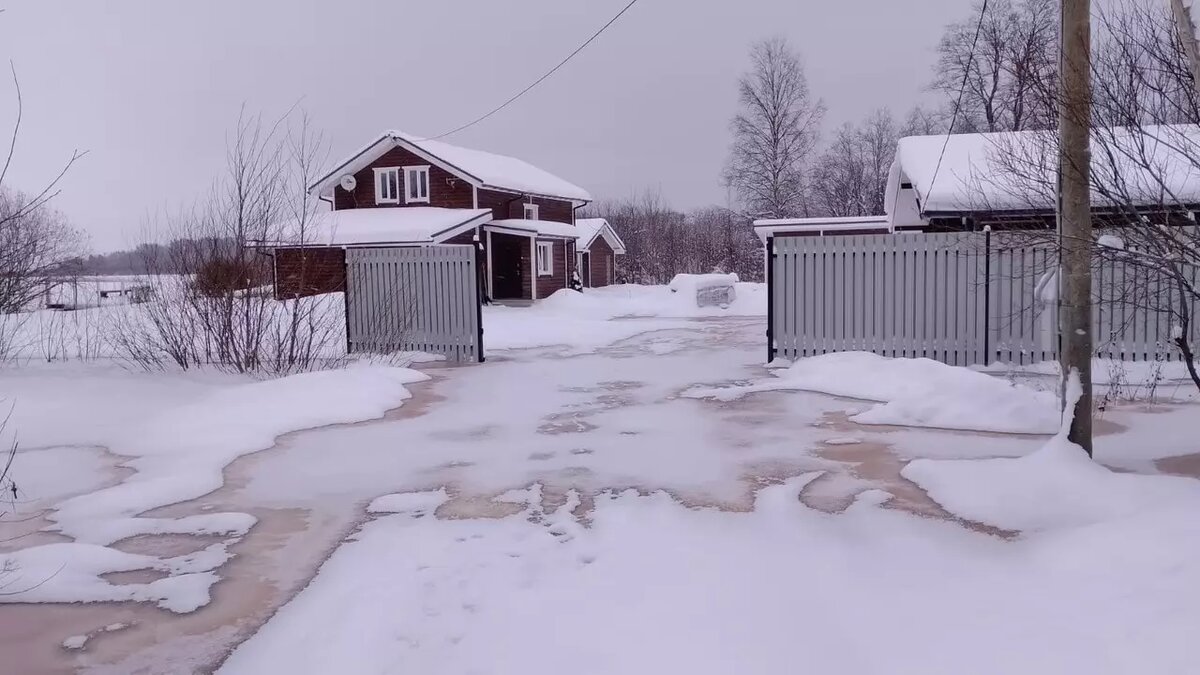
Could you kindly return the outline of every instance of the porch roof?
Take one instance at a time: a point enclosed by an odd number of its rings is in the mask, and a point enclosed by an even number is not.
[[[352,246],[394,244],[420,245],[438,243],[491,220],[491,209],[452,209],[433,207],[386,207],[347,209],[316,214],[307,225],[307,232],[302,233],[298,222],[282,225],[280,241],[266,243],[280,247],[305,245],[310,246]]]
[[[521,234],[525,236],[535,236],[574,239],[579,237],[580,233],[574,225],[552,221],[520,219],[501,219],[488,223],[488,228],[497,231],[508,230],[515,234]]]

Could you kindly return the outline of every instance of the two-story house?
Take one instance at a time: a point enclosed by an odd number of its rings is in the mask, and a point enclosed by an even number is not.
[[[289,298],[343,290],[345,283],[345,249],[352,247],[423,246],[442,244],[473,244],[480,253],[481,285],[485,297],[498,301],[533,301],[569,287],[577,262],[576,210],[593,199],[584,189],[518,159],[423,139],[389,130],[315,181],[309,189],[331,208],[315,217],[303,233],[291,228],[283,242],[273,245],[276,297]]]

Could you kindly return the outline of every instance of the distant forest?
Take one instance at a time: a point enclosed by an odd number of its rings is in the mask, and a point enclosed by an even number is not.
[[[104,275],[132,275],[148,273],[147,266],[147,261],[156,259],[161,251],[151,251],[146,249],[165,249],[160,244],[138,246],[136,250],[125,250],[104,254],[86,256],[79,261],[77,268],[80,274],[89,276]]]

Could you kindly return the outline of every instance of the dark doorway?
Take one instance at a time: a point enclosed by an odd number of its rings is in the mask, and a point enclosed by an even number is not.
[[[493,298],[498,300],[505,299],[520,299],[526,297],[523,286],[530,248],[529,240],[523,237],[495,233],[491,234],[491,259],[493,279]]]
[[[590,261],[591,263],[590,253],[586,252],[580,254],[581,256],[580,271],[582,283],[586,287],[591,287],[591,274]]]

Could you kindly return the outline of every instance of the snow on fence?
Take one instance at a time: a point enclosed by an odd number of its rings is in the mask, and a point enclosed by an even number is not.
[[[349,353],[412,351],[440,354],[455,362],[483,362],[478,272],[475,248],[469,245],[439,245],[426,247],[390,248],[352,248],[347,250],[347,340]]]
[[[1022,365],[1057,358],[1055,253],[1051,247],[1025,244],[997,233],[912,233],[906,234],[811,237],[773,237],[769,239],[769,355],[790,359],[840,351],[867,351],[891,357],[925,357],[953,365],[985,364],[997,361]],[[1094,323],[1094,338],[1098,356],[1124,360],[1175,360],[1179,355],[1171,342],[1172,318],[1154,307],[1178,306],[1178,297],[1163,281],[1151,279],[1148,270],[1107,258],[1098,263],[1093,277],[1097,302]]]

